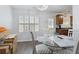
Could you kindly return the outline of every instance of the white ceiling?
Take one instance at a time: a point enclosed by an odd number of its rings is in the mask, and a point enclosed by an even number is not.
[[[48,6],[47,10],[44,11],[48,12],[68,12],[72,11],[72,6],[70,5],[48,5]],[[40,11],[36,8],[40,5],[14,5],[10,7],[13,7],[11,8],[23,9],[27,10],[31,10]]]

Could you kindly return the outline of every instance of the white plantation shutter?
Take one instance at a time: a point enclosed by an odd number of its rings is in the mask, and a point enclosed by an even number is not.
[[[19,32],[23,32],[24,30],[24,21],[23,16],[19,16]]]
[[[35,16],[19,16],[19,32],[23,32],[32,31],[34,32],[39,31],[39,17]]]

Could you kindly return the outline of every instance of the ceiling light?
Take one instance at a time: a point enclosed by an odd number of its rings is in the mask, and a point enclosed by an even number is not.
[[[47,9],[48,7],[48,5],[39,5],[41,6],[37,6],[37,9],[41,11],[43,11]]]

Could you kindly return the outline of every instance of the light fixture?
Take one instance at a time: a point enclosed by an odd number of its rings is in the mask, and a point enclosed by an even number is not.
[[[37,6],[37,9],[41,11],[43,11],[47,9],[48,7],[48,5],[41,5]]]

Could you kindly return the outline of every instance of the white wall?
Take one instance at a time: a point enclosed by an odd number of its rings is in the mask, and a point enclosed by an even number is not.
[[[79,5],[75,5],[74,7],[73,5],[73,28],[74,30],[78,30],[79,28]]]
[[[73,31],[74,35],[73,33],[74,39],[78,39],[79,35],[79,5],[74,5],[73,8],[73,27],[74,33]]]
[[[2,6],[4,5],[0,5],[0,25],[6,26],[9,30],[10,29],[12,28],[12,17],[11,10],[10,6],[4,6],[6,5]]]
[[[49,18],[53,18],[53,17],[55,14],[49,12],[38,12],[38,11],[33,11],[31,10],[31,11],[28,11],[28,10],[23,10],[23,9],[21,10],[21,9],[13,9],[13,18],[14,18],[14,21],[13,22],[15,23],[14,26],[13,26],[15,29],[14,32],[17,33],[19,36],[18,36],[19,38],[18,38],[18,41],[31,41],[31,39],[30,39],[31,37],[29,32],[26,32],[26,33],[18,33],[17,29],[18,29],[18,26],[16,26],[16,25],[19,25],[17,23],[18,22],[18,17],[19,15],[31,16],[32,15],[32,16],[39,16],[40,17],[40,32],[46,32],[48,30],[48,20]],[[15,24],[16,24],[16,25]]]

